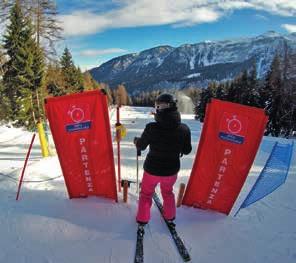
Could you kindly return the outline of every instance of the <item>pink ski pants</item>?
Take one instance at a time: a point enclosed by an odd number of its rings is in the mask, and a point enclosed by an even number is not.
[[[176,211],[175,198],[173,191],[173,186],[177,179],[177,175],[167,176],[156,176],[152,175],[145,171],[143,177],[141,187],[140,197],[138,206],[138,210],[136,218],[137,221],[145,223],[150,220],[150,210],[152,203],[152,197],[154,193],[156,187],[159,182],[160,184],[161,193],[163,198],[163,214],[166,219],[174,219],[176,215]]]

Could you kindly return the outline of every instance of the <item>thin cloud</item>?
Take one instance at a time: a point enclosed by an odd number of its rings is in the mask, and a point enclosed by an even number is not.
[[[111,54],[118,53],[123,53],[128,51],[123,49],[117,48],[111,48],[109,49],[101,49],[95,50],[97,49],[92,49],[84,50],[80,52],[80,55],[88,57],[92,57],[95,56]]]
[[[115,28],[123,28],[143,26],[170,25],[175,27],[196,25],[197,24],[214,22],[226,15],[231,11],[243,9],[247,9],[263,10],[270,13],[283,16],[296,16],[296,9],[295,0],[250,0],[246,1],[238,0],[227,0],[223,1],[217,0],[176,0],[123,0],[121,1],[114,1],[117,3],[116,8],[111,9],[102,13],[100,9],[96,11],[92,9],[77,11],[67,14],[61,15],[60,18],[64,28],[65,35],[70,36],[87,35],[96,33]]]
[[[256,18],[260,20],[268,21],[269,20],[266,16],[258,14],[256,14],[255,17]]]
[[[296,24],[285,24],[281,25],[282,27],[283,28],[289,32],[290,33],[296,32]]]
[[[89,11],[76,11],[72,13],[67,15],[63,15],[59,16],[59,19],[62,25],[64,30],[64,34],[68,36],[81,35],[88,35],[93,33],[102,31],[110,26],[110,22],[103,16],[94,14]]]

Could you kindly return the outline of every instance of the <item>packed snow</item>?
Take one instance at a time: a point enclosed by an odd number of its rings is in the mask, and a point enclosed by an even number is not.
[[[32,136],[30,132],[3,125],[0,128],[0,241],[0,262],[11,263],[105,263],[118,263],[133,262],[136,242],[136,227],[135,219],[138,197],[134,183],[129,190],[128,203],[122,202],[122,193],[119,193],[119,202],[97,197],[91,197],[84,199],[69,199],[57,156],[42,158],[38,138],[36,138],[25,174],[19,201],[15,201],[18,182],[25,157]],[[229,216],[215,212],[202,210],[183,206],[177,209],[177,230],[185,242],[194,263],[211,263],[216,262],[239,263],[292,263],[296,262],[296,210],[295,199],[296,180],[295,149],[292,159],[291,166],[286,183],[266,198],[241,211],[234,217],[240,201],[247,193],[262,169],[270,153],[275,141],[287,142],[287,140],[268,137],[264,137],[245,185],[238,200]],[[157,208],[153,205],[151,210],[152,218],[147,227],[144,242],[144,263],[178,263],[182,261]],[[122,107],[121,112],[121,121],[127,128],[127,135],[121,143],[121,166],[122,178],[136,180],[136,152],[132,142],[134,136],[139,136],[147,123],[153,120],[150,108],[132,107]],[[202,124],[195,120],[193,115],[182,115],[182,119],[191,129],[192,134],[193,150],[191,154],[182,158],[181,168],[175,188],[177,194],[180,182],[187,184],[201,133]],[[114,109],[110,109],[110,120],[113,128],[116,116]],[[139,160],[141,167],[147,151],[144,151]],[[117,164],[116,143],[114,143],[114,157]],[[50,139],[52,151],[54,154],[54,145]],[[142,177],[142,167],[138,176]]]
[[[194,73],[189,75],[188,75],[184,78],[189,78],[187,79],[191,78],[198,77],[202,74],[200,73]]]

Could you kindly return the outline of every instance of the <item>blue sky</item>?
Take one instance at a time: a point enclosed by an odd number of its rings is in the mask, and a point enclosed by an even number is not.
[[[178,46],[188,43],[196,43],[207,40],[222,40],[232,38],[257,36],[271,30],[284,34],[296,32],[296,0],[250,0],[246,1],[238,0],[225,1],[211,0],[81,0],[68,1],[64,0],[57,0],[57,6],[64,30],[64,40],[58,45],[61,51],[66,45],[71,51],[75,64],[80,66],[83,70],[98,66],[102,63],[112,58],[129,53],[138,52],[160,45]]]

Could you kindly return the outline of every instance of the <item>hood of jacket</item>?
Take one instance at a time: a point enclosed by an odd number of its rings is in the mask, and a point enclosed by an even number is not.
[[[176,128],[180,125],[181,121],[181,116],[178,110],[172,109],[174,110],[167,110],[155,113],[155,120],[162,128],[167,129],[172,129]]]

